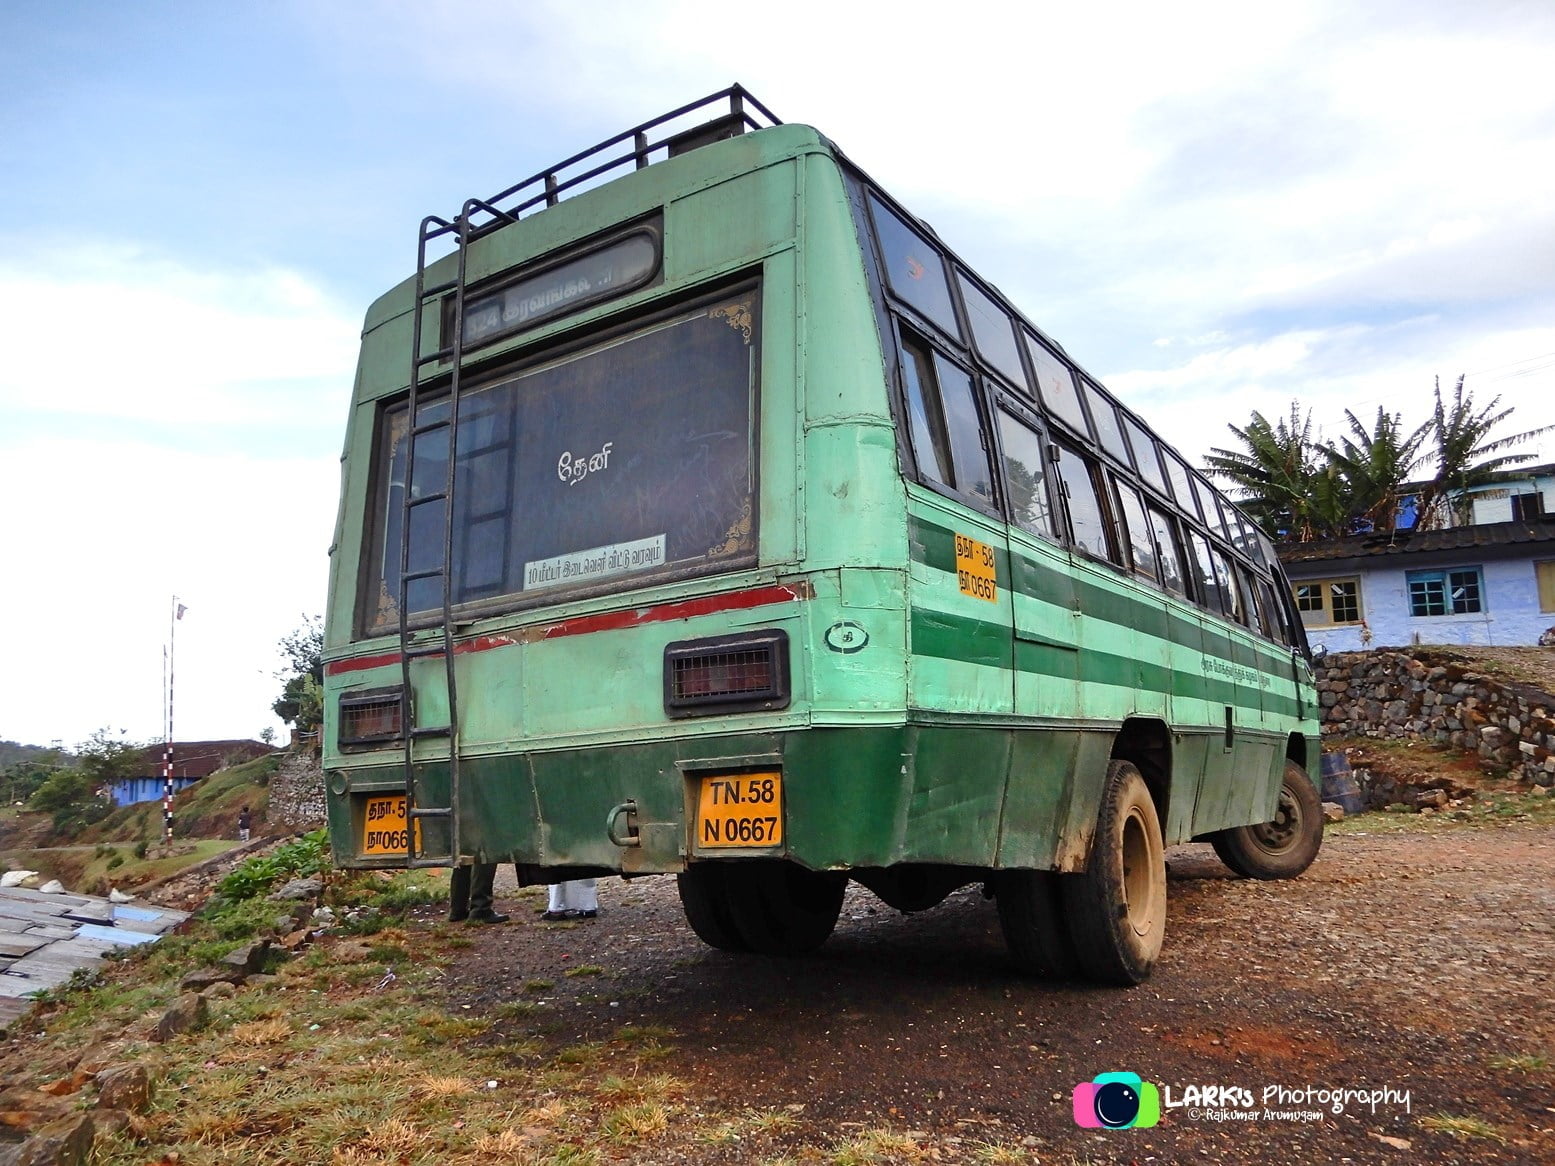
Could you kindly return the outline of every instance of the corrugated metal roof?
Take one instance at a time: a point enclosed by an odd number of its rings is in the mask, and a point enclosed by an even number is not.
[[[1304,543],[1277,545],[1278,558],[1287,566],[1307,562],[1347,559],[1377,559],[1400,555],[1468,549],[1512,547],[1545,543],[1555,549],[1555,522],[1514,521],[1463,526],[1423,531],[1399,531]]]

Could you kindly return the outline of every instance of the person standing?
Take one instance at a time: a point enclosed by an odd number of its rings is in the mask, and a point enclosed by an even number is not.
[[[579,879],[550,884],[548,888],[548,906],[541,918],[546,921],[556,921],[594,918],[599,914],[595,879]]]
[[[249,842],[251,833],[252,819],[249,807],[245,804],[240,810],[237,819],[238,841],[243,842]]]
[[[508,922],[509,916],[494,910],[494,881],[497,863],[476,863],[455,867],[451,873],[449,921],[466,921],[480,923],[498,924]]]

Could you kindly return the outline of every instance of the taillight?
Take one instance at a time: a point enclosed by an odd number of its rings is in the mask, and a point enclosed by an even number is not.
[[[667,715],[677,717],[786,707],[790,701],[788,636],[783,630],[752,633],[673,643],[666,646],[664,660],[664,702]]]
[[[339,701],[339,741],[341,745],[362,744],[395,740],[402,736],[404,721],[404,702],[402,689],[394,689],[342,695]]]

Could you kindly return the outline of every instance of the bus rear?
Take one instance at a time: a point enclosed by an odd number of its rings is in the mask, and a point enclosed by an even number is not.
[[[416,274],[369,309],[347,435],[326,629],[325,762],[332,844],[338,865],[370,868],[514,861],[524,882],[674,872],[689,924],[714,947],[785,954],[811,949],[831,932],[850,876],[901,910],[925,908],[969,882],[996,892],[1018,964],[1064,974],[1043,952],[1072,947],[1063,916],[1081,917],[1082,974],[1127,983],[1147,975],[1164,921],[1163,841],[1253,827],[1285,804],[1281,775],[1311,734],[1308,677],[1280,635],[1269,598],[1229,636],[1220,591],[1143,585],[1126,560],[1093,562],[1057,482],[1058,443],[1043,436],[1019,462],[1012,431],[995,420],[999,373],[961,339],[976,288],[965,278],[942,322],[913,303],[934,245],[811,128],[780,125],[737,87],[621,135],[495,197],[423,223]],[[1158,665],[1120,681],[1089,666],[1119,611],[1156,611]],[[1121,964],[1091,941],[1135,924],[1080,886],[1140,855],[1136,908],[1154,935]],[[1221,565],[1251,598],[1276,569],[1239,555],[1227,526]],[[1184,687],[1173,721],[1173,669],[1205,674],[1217,652],[1241,680]],[[1143,773],[1114,839],[1107,834],[1118,765]],[[1191,532],[1163,477],[1158,507],[1185,547]],[[1042,413],[1031,388],[999,408],[1041,427]],[[958,458],[979,447],[986,482],[956,481]],[[1054,579],[1072,604],[1100,595],[1107,611],[1058,610]],[[967,391],[960,412],[948,394],[959,376]],[[1011,366],[1037,383],[1031,354]],[[1021,515],[1047,514],[1041,539]],[[1082,455],[1095,436],[1063,436]]]

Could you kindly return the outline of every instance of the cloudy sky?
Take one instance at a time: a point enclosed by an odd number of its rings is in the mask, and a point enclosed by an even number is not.
[[[369,301],[412,270],[415,226],[633,124],[738,79],[784,119],[817,125],[1195,460],[1254,408],[1278,414],[1297,397],[1331,433],[1348,407],[1368,418],[1379,405],[1422,420],[1435,375],[1517,406],[1517,429],[1555,420],[1555,10],[1546,0],[1114,3],[909,5],[802,1],[750,7],[659,0],[456,4],[430,0],[234,3],[0,0],[0,605],[12,617],[0,682],[0,738],[72,744],[103,725],[143,740],[160,737],[162,659],[173,593],[190,609],[177,628],[178,736],[249,737],[272,724],[276,640],[322,607],[340,448],[360,320]]]

